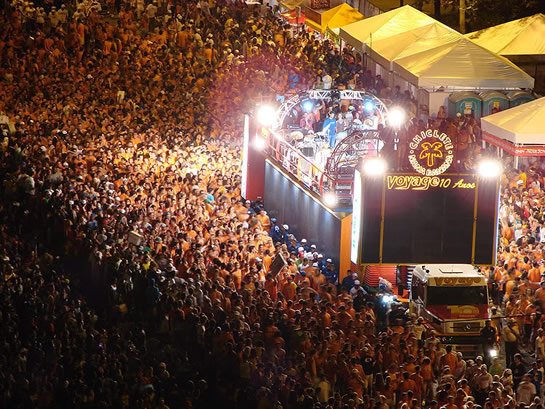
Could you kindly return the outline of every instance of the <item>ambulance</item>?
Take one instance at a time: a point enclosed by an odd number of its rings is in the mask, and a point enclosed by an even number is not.
[[[435,332],[441,343],[453,345],[455,350],[461,352],[464,356],[473,358],[483,352],[480,332],[490,315],[489,308],[489,298],[486,278],[475,266],[464,264],[432,264],[428,265],[418,265],[414,268],[410,285],[409,298],[410,311],[418,317],[423,317],[427,323]]]

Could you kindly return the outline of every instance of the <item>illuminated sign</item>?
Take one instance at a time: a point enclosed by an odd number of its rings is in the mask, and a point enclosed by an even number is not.
[[[412,167],[419,173],[425,176],[436,176],[441,174],[448,170],[454,159],[454,146],[451,140],[445,133],[441,133],[437,130],[427,129],[414,136],[409,144],[409,161]]]
[[[480,285],[484,285],[484,277],[437,277],[433,279],[435,286],[442,287],[470,286]]]
[[[356,168],[354,176],[353,203],[352,219],[351,234],[351,251],[350,256],[351,260],[354,264],[358,264],[359,260],[358,260],[360,245],[361,212],[362,198],[361,181],[361,177],[360,173]]]
[[[453,177],[441,176],[397,175],[387,175],[387,190],[412,190],[423,191],[431,189],[429,188],[446,189],[475,189],[476,185],[475,182],[469,182],[463,179],[465,178],[459,176]]]
[[[247,191],[248,175],[248,165],[249,143],[249,132],[250,134],[249,125],[249,116],[245,114],[244,121],[243,148],[242,159],[242,164],[241,187],[241,197],[246,198]]]

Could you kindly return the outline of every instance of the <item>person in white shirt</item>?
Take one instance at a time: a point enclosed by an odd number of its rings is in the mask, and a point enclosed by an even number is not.
[[[324,90],[331,89],[333,80],[332,81],[332,77],[328,74],[327,73],[322,77],[323,87]]]
[[[358,292],[359,291],[363,291],[364,295],[366,294],[365,290],[361,287],[361,284],[359,280],[355,280],[354,283],[354,287],[350,290],[350,294],[353,299],[357,296]]]
[[[517,397],[518,403],[522,403],[528,405],[532,402],[533,399],[536,394],[536,388],[534,384],[530,380],[529,375],[524,375],[520,384],[517,389]]]

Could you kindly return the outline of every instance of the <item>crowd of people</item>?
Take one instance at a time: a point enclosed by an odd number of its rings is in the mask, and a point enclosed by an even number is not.
[[[129,3],[17,2],[0,10],[0,110],[16,125],[14,134],[5,133],[0,150],[1,193],[0,210],[0,336],[3,352],[0,358],[0,408],[30,408],[245,408],[416,409],[420,407],[455,409],[518,407],[541,408],[544,347],[540,313],[545,290],[533,290],[531,283],[540,283],[543,216],[541,212],[543,176],[540,166],[505,178],[501,265],[488,273],[500,309],[505,298],[505,314],[518,317],[501,332],[510,344],[513,362],[506,370],[498,360],[488,369],[481,358],[467,362],[448,347],[444,347],[415,316],[406,324],[385,328],[374,298],[349,271],[340,281],[336,266],[311,243],[290,233],[289,226],[268,216],[260,201],[246,202],[240,196],[240,145],[241,113],[260,100],[317,85],[327,76],[346,87],[361,68],[355,59],[339,64],[340,53],[330,43],[317,41],[310,33],[289,31],[268,8],[216,2],[136,2]],[[522,344],[535,348],[535,364],[528,368],[516,353]],[[275,255],[282,254],[288,265],[275,276],[270,271]]]

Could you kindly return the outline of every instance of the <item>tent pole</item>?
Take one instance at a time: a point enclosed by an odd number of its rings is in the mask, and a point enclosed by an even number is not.
[[[516,156],[514,158],[514,166],[517,170],[519,166],[519,158],[520,157]]]

